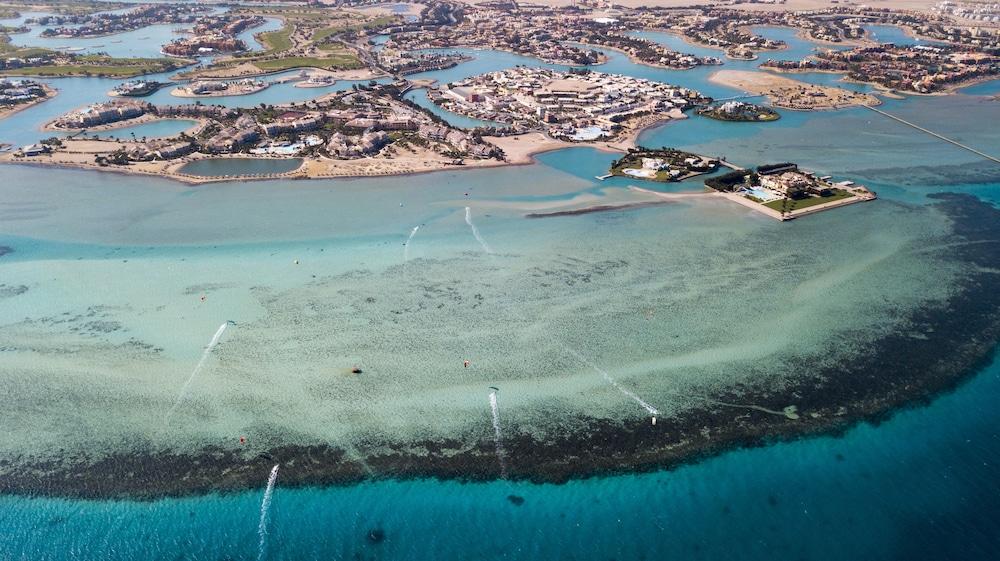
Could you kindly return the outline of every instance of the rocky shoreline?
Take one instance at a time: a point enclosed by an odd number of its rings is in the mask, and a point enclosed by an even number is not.
[[[646,416],[614,422],[583,416],[562,419],[560,423],[566,429],[553,438],[542,441],[512,424],[504,428],[508,478],[555,483],[598,475],[641,472],[673,467],[735,448],[843,431],[861,421],[878,422],[902,407],[925,403],[940,393],[953,388],[983,367],[991,358],[1000,334],[1000,298],[990,273],[1000,265],[1000,210],[969,195],[934,195],[938,207],[953,219],[953,242],[947,251],[968,270],[956,294],[940,307],[922,309],[908,318],[907,329],[897,330],[866,346],[873,351],[847,361],[819,366],[809,360],[781,367],[805,373],[791,387],[734,387],[725,395],[692,396],[705,404],[673,417],[660,417],[654,426]],[[392,443],[372,437],[345,449],[334,445],[276,446],[263,450],[211,447],[190,455],[140,452],[152,443],[137,443],[138,452],[121,453],[90,462],[75,457],[49,464],[25,464],[12,457],[0,460],[0,492],[64,497],[150,499],[213,492],[233,492],[261,486],[270,467],[281,463],[281,486],[337,485],[354,483],[370,478],[403,478],[434,477],[472,481],[494,480],[501,475],[488,422],[480,431],[446,440]],[[788,405],[797,407],[798,416],[779,414]]]

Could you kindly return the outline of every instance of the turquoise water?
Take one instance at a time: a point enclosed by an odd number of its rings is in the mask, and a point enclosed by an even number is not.
[[[846,359],[869,350],[865,343],[899,326],[907,312],[935,304],[964,273],[938,255],[952,221],[928,207],[927,195],[948,190],[1000,204],[999,166],[862,109],[825,113],[784,112],[781,121],[757,125],[690,118],[645,132],[642,144],[675,146],[749,165],[785,159],[875,188],[882,199],[782,225],[731,204],[692,201],[637,210],[525,221],[524,213],[639,200],[627,178],[596,179],[617,155],[581,148],[543,154],[536,165],[388,178],[183,185],[160,179],[24,166],[1,168],[0,243],[15,250],[0,258],[0,342],[31,351],[0,351],[5,422],[0,456],[129,450],[150,438],[169,449],[274,437],[294,442],[365,443],[367,435],[412,438],[445,433],[473,442],[492,438],[486,391],[499,384],[501,428],[559,432],[579,410],[610,419],[648,421],[639,407],[552,345],[562,339],[667,413],[683,406],[670,393],[674,387],[754,378],[760,364],[833,352]],[[729,453],[670,471],[586,479],[558,485],[382,479],[340,488],[286,487],[296,467],[281,465],[261,542],[261,503],[267,468],[253,491],[141,502],[0,497],[0,559],[810,559],[994,559],[1000,546],[998,473],[1000,365],[992,363],[955,391],[876,425],[863,424],[845,433]],[[987,151],[995,151],[1000,104],[983,97],[996,82],[955,96],[887,100],[885,110]],[[103,96],[117,81],[82,79],[52,80],[63,94],[4,121],[0,140],[32,141],[46,119]],[[167,431],[161,418],[210,338],[225,320],[232,321]],[[649,70],[613,56],[607,67],[732,95],[704,80],[709,72]],[[532,59],[474,50],[477,60],[433,75],[451,79]],[[326,92],[273,87],[260,94],[218,100],[237,107]],[[369,377],[345,378],[336,371],[361,361]],[[694,181],[655,186],[666,191],[699,190]]]
[[[911,36],[904,30],[898,26],[888,25],[868,25],[864,27],[870,39],[883,43],[891,43],[899,45],[912,45],[923,44],[927,45],[944,44],[938,41],[923,39],[917,39]]]
[[[282,23],[280,19],[276,18],[265,18],[265,23],[259,26],[248,29],[239,34],[238,38],[242,40],[252,50],[256,51],[263,50],[263,45],[256,40],[255,36],[260,33],[264,33],[281,29]]]
[[[41,80],[58,90],[58,94],[53,98],[41,104],[36,105],[5,119],[0,130],[0,142],[10,142],[20,145],[28,144],[50,135],[39,129],[42,124],[68,112],[79,108],[87,104],[111,99],[106,93],[122,82],[116,79],[88,78],[58,78]],[[344,80],[323,88],[295,88],[293,82],[275,84],[264,90],[254,94],[238,96],[212,97],[210,104],[231,107],[249,107],[261,104],[277,104],[311,100],[331,92],[348,90],[355,84],[368,81],[352,81]],[[152,103],[170,105],[182,103],[184,99],[169,95],[173,87],[166,87],[141,100]],[[146,78],[163,82],[171,81],[174,72],[146,76]],[[268,76],[268,80],[276,80],[282,77],[298,75],[300,71],[295,70]],[[388,79],[379,79],[382,83]]]
[[[443,109],[429,100],[425,89],[417,89],[409,91],[404,97],[413,102],[439,116],[453,126],[461,128],[471,129],[478,127],[502,127],[507,126],[502,123],[498,123],[477,119],[454,113]]]
[[[373,482],[344,488],[292,489],[278,487],[274,493],[264,557],[268,559],[465,559],[729,559],[773,559],[777,556],[809,560],[882,559],[993,559],[1000,544],[1000,495],[995,484],[1000,476],[1000,418],[995,403],[1000,394],[1000,367],[995,363],[962,388],[927,407],[903,412],[879,426],[863,425],[843,435],[741,450],[671,472],[585,480],[557,486],[514,483],[462,484],[429,480]],[[249,559],[257,556],[261,491],[231,495],[157,501],[149,503],[72,501],[0,497],[0,543],[9,559]],[[384,541],[375,544],[368,536],[374,528],[384,531]],[[515,507],[508,495],[523,497],[525,503]]]
[[[302,164],[302,160],[298,158],[270,159],[265,158],[208,158],[193,161],[185,165],[180,172],[197,176],[212,177],[236,175],[278,174],[288,172],[298,168]]]
[[[159,58],[165,56],[159,51],[164,44],[182,36],[174,32],[175,29],[182,29],[186,26],[179,24],[154,25],[127,32],[102,37],[84,38],[40,37],[40,33],[44,30],[44,26],[34,26],[30,32],[13,36],[13,43],[18,46],[39,47],[66,51],[61,47],[71,47],[70,52],[83,54],[103,52],[115,57],[138,57]]]

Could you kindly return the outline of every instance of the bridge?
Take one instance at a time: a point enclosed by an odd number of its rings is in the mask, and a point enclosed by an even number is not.
[[[956,146],[993,162],[1000,163],[1000,158],[995,157],[973,148],[935,132],[869,105],[863,105],[865,108],[920,131]]]
[[[714,102],[722,102],[736,100],[749,99],[761,97],[765,97],[765,94],[740,94],[724,98],[720,98],[714,99]]]

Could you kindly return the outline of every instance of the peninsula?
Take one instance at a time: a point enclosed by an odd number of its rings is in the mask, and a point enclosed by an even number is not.
[[[0,119],[19,111],[48,100],[56,94],[56,90],[44,83],[26,79],[0,79]]]
[[[633,135],[653,122],[684,118],[683,111],[707,99],[694,90],[650,80],[583,70],[564,72],[542,68],[520,67],[452,82],[430,92],[429,97],[435,103],[452,112],[487,121],[506,123],[514,133],[542,130],[555,139],[577,142],[618,139]]]
[[[728,199],[782,221],[789,220],[805,215],[846,205],[876,199],[876,194],[863,186],[857,185],[850,181],[833,182],[829,176],[820,177],[813,173],[801,170],[794,162],[758,166],[755,170],[737,170],[705,180],[706,187],[721,193]]]
[[[720,70],[712,75],[710,79],[716,83],[741,89],[754,94],[767,96],[774,106],[787,109],[800,110],[818,110],[837,109],[854,106],[878,106],[882,103],[876,96],[833,86],[820,85],[803,82],[765,72],[752,71]]]

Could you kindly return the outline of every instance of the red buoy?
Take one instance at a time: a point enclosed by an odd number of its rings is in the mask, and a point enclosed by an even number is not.
[[[245,444],[246,440],[244,436],[240,436],[239,440],[240,444]]]

